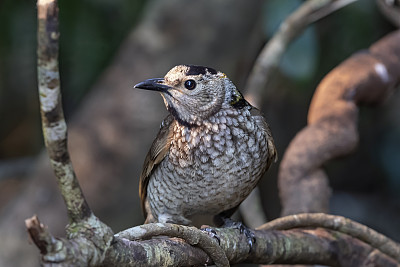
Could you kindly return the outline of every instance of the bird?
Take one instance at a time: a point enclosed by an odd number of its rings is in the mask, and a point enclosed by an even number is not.
[[[174,67],[162,78],[152,78],[136,84],[134,88],[160,92],[169,115],[162,122],[158,133],[145,159],[139,182],[139,193],[142,209],[146,218],[145,223],[157,222],[190,225],[195,215],[213,215],[217,226],[228,224],[231,216],[246,197],[251,193],[271,164],[277,160],[277,153],[270,128],[261,112],[247,101],[226,74],[209,67],[193,65],[179,65]]]

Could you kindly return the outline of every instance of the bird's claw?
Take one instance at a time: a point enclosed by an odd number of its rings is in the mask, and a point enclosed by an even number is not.
[[[253,246],[256,242],[255,234],[254,233],[251,229],[247,227],[241,222],[236,222],[229,218],[224,218],[224,223],[223,227],[225,227],[237,229],[241,232],[240,233],[245,235],[247,239],[247,242],[249,246],[249,252],[252,252]]]
[[[201,230],[207,233],[211,238],[215,238],[220,246],[220,243],[221,241],[219,236],[215,230],[209,227],[204,227],[206,228],[201,228]]]
[[[246,236],[248,245],[249,245],[249,252],[251,252],[254,244],[256,243],[255,235],[253,231],[247,227],[240,223],[241,225],[239,229],[241,234],[244,234]]]

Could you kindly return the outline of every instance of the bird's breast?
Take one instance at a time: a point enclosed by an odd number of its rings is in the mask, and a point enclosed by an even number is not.
[[[157,190],[166,194],[172,194],[177,201],[172,205],[186,216],[204,213],[215,214],[236,206],[248,195],[257,183],[261,176],[267,163],[267,135],[258,128],[255,120],[248,116],[233,114],[226,114],[221,117],[217,117],[196,128],[189,128],[176,124],[173,130],[174,134],[171,143],[169,154],[154,174],[150,182],[151,186],[158,186]]]

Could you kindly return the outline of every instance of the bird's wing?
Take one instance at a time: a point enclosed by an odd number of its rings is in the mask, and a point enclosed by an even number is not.
[[[168,154],[171,143],[175,121],[172,115],[168,115],[164,120],[161,125],[160,130],[156,138],[153,142],[151,147],[145,159],[139,183],[139,194],[141,201],[141,206],[145,217],[147,217],[146,203],[147,199],[147,188],[151,175],[153,171],[157,166]]]
[[[268,137],[267,141],[268,151],[268,157],[267,170],[272,162],[276,162],[278,158],[278,154],[275,146],[271,131],[264,117],[258,109],[254,107],[252,107],[251,111],[250,111],[252,115],[256,120],[258,125],[263,131],[267,133],[267,137]]]

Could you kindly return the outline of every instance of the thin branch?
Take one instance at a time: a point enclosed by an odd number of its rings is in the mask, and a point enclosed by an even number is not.
[[[259,230],[286,230],[295,228],[312,227],[321,227],[337,231],[349,235],[366,243],[400,262],[400,245],[389,238],[381,234],[366,226],[341,216],[330,215],[321,213],[315,213],[313,214],[308,213],[304,214],[297,214],[276,219],[257,228]]]
[[[30,236],[39,249],[41,254],[43,255],[48,253],[52,251],[54,247],[59,247],[58,244],[59,241],[57,240],[48,232],[46,227],[42,224],[40,222],[37,216],[35,214],[33,217],[26,220],[25,219],[25,224]]]
[[[261,107],[265,87],[271,76],[277,68],[288,45],[296,39],[306,28],[310,24],[351,3],[355,2],[357,0],[309,0],[305,2],[282,23],[278,30],[261,51],[255,63],[245,86],[246,98],[250,103],[257,107]]]
[[[36,216],[26,221],[27,230],[34,243],[38,246],[42,255],[42,265],[51,266],[55,263],[61,266],[81,266],[96,265],[104,260],[106,250],[110,245],[113,238],[113,231],[95,216],[89,208],[74,172],[67,148],[67,128],[63,113],[61,101],[60,84],[58,65],[58,13],[57,0],[39,0],[37,4],[38,10],[38,80],[43,133],[47,150],[68,212],[70,223],[67,227],[68,239],[55,239],[39,221]]]
[[[39,219],[35,216],[25,221],[28,232],[32,240],[40,250],[42,257],[42,265],[45,266],[69,266],[97,266],[105,260],[107,250],[110,246],[113,238],[113,234],[110,228],[104,224],[96,217],[92,214],[91,216],[80,222],[69,226],[69,232],[68,239],[54,237],[47,229],[47,227],[40,223]]]
[[[37,4],[38,12],[38,47],[37,51],[38,57],[38,77],[41,115],[43,133],[46,147],[56,176],[68,211],[69,219],[73,222],[89,217],[92,213],[85,199],[74,172],[67,147],[67,128],[62,108],[60,89],[60,81],[58,65],[58,41],[59,37],[58,24],[58,12],[57,1],[47,0],[39,0]]]

